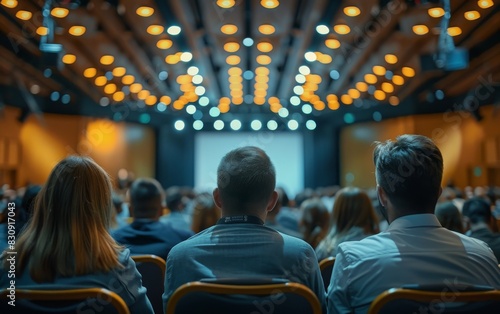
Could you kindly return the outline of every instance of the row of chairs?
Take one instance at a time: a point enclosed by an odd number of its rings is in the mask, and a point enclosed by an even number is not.
[[[239,312],[257,313],[270,312],[277,314],[282,313],[321,314],[321,306],[315,294],[308,288],[301,284],[288,282],[239,282],[201,281],[188,283],[180,287],[172,296],[166,310],[166,314],[180,314],[204,312],[208,308],[220,314]],[[370,314],[381,313],[401,313],[402,309],[406,312],[418,312],[422,306],[437,310],[441,313],[463,313],[464,309],[468,312],[491,312],[491,310],[500,308],[500,290],[462,291],[458,294],[452,291],[444,292],[440,289],[425,287],[406,287],[387,290],[374,300],[369,311]],[[101,288],[87,288],[83,289],[59,290],[33,290],[15,289],[16,313],[70,313],[85,312],[86,308],[103,313],[129,314],[129,310],[124,301],[114,292]],[[147,293],[156,314],[163,312],[162,296],[163,290],[163,279],[165,275],[165,260],[153,255],[132,256],[143,277],[143,283],[147,288]],[[319,262],[326,288],[328,286],[335,259],[331,258]],[[0,313],[12,312],[12,307],[8,304],[10,291],[6,289],[0,292],[1,301]],[[25,311],[21,310],[25,306]]]

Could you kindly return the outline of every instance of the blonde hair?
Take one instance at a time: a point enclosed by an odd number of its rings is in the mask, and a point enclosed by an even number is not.
[[[37,282],[46,282],[53,281],[56,276],[67,277],[82,275],[97,272],[106,272],[120,266],[118,257],[122,247],[115,242],[108,232],[112,211],[111,182],[107,173],[90,158],[77,156],[70,156],[59,162],[52,171],[47,181],[35,200],[34,213],[26,228],[17,241],[16,248],[18,252],[18,262],[17,266],[20,273],[28,269],[32,278]],[[7,260],[4,260],[4,269],[7,265]]]

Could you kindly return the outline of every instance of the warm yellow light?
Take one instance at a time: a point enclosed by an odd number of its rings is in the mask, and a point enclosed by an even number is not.
[[[343,24],[339,24],[334,26],[334,30],[337,34],[344,35],[349,33],[350,31],[350,27],[347,25]]]
[[[359,90],[355,89],[352,88],[348,90],[348,94],[351,98],[356,99],[360,97],[361,95]]]
[[[234,6],[235,5],[235,1],[233,0],[217,0],[217,5],[222,8],[230,8]]]
[[[110,55],[103,55],[100,59],[100,63],[104,65],[111,65],[114,61],[114,57]]]
[[[228,69],[228,74],[231,76],[238,76],[242,74],[242,69],[237,67],[230,67],[232,68]]]
[[[170,48],[171,46],[172,48],[173,42],[169,39],[162,39],[158,41],[156,45],[159,49],[161,49],[165,50]]]
[[[257,63],[261,65],[269,65],[271,62],[272,61],[270,57],[266,55],[258,55],[256,59]]]
[[[320,63],[324,64],[328,64],[332,62],[333,60],[331,56],[326,54],[321,54],[317,59]]]
[[[271,43],[267,42],[260,42],[257,44],[257,48],[260,52],[267,53],[271,51],[272,51],[273,47]]]
[[[152,35],[157,35],[161,34],[164,30],[164,27],[160,25],[149,25],[147,29],[147,33],[148,33]]]
[[[403,67],[402,70],[402,74],[406,76],[407,77],[411,77],[415,76],[415,70],[413,68],[409,67]]]
[[[142,89],[142,85],[139,83],[134,83],[130,85],[130,92],[135,93],[137,93],[141,91]]]
[[[328,94],[326,98],[328,102],[338,101],[338,99],[337,95],[333,94]]]
[[[232,99],[232,103],[236,105],[241,105],[243,102],[243,97],[233,97]]]
[[[192,80],[192,77],[189,75],[180,75],[176,78],[176,82],[180,85],[190,84]]]
[[[1,0],[1,4],[6,7],[9,8],[14,8],[18,5],[18,1],[14,0]]]
[[[383,82],[385,83],[382,83],[381,87],[384,92],[388,93],[392,93],[394,91],[394,87],[391,83],[387,82]]]
[[[359,83],[355,83],[357,84],[355,85],[357,89],[361,92],[366,92],[368,89],[368,85],[364,82],[357,82]]]
[[[69,33],[70,34],[74,36],[79,36],[83,35],[86,31],[86,28],[83,26],[76,25],[71,27],[70,28],[68,31]]]
[[[412,28],[413,32],[418,35],[423,35],[428,33],[429,32],[429,28],[425,25],[414,25]]]
[[[83,73],[84,77],[89,78],[93,78],[97,73],[97,72],[96,68],[88,68],[86,69],[85,69]]]
[[[270,35],[274,33],[275,31],[275,27],[273,25],[269,24],[263,24],[258,27],[259,32],[264,35]]]
[[[350,96],[346,94],[345,94],[341,96],[341,101],[346,105],[351,105],[353,103],[353,99]]]
[[[65,8],[56,7],[51,10],[51,15],[58,18],[62,18],[66,17],[69,13],[69,10]]]
[[[462,32],[462,31],[460,27],[449,27],[447,30],[448,34],[451,36],[457,36],[463,33]]]
[[[398,75],[394,75],[392,79],[393,83],[396,85],[400,86],[404,84],[404,78],[402,76]]]
[[[322,101],[318,101],[316,102],[315,102],[313,106],[317,111],[321,111],[325,109],[326,107],[325,103]]]
[[[123,67],[117,67],[115,68],[114,68],[112,72],[113,76],[117,77],[121,77],[126,74],[126,69]],[[132,83],[127,83],[130,84]]]
[[[178,64],[176,63],[180,62],[180,56],[176,54],[172,54],[174,55],[169,55],[165,58],[165,62],[169,64]]]
[[[328,108],[332,110],[336,110],[339,109],[340,105],[341,104],[337,101],[330,101],[332,102],[328,102]]]
[[[428,12],[429,16],[436,18],[440,17],[444,15],[444,9],[440,7],[436,7],[428,9]]]
[[[174,101],[173,104],[173,108],[177,110],[182,110],[184,108],[185,104],[184,102],[179,99],[179,100]]]
[[[109,83],[111,84],[107,84],[104,88],[104,92],[108,94],[112,94],[116,92],[117,88],[117,86],[113,83]]]
[[[226,24],[222,26],[220,30],[221,30],[222,33],[227,35],[231,35],[235,34],[238,30],[238,27],[236,25],[232,24]]]
[[[398,59],[396,55],[392,54],[386,54],[384,58],[385,58],[385,61],[389,64],[396,64],[398,61]]]
[[[399,103],[399,98],[396,96],[390,96],[389,99],[389,103],[393,106],[397,106]]]
[[[308,83],[319,84],[322,82],[322,79],[320,75],[316,74],[310,74],[306,76],[306,79]]]
[[[326,47],[330,48],[331,49],[336,49],[340,47],[340,45],[341,45],[339,40],[332,38],[328,39],[326,39],[325,42]]]
[[[353,16],[358,16],[361,12],[359,8],[355,6],[348,6],[343,9],[344,13],[348,16],[355,17]]]
[[[151,16],[154,12],[154,9],[150,7],[144,6],[142,6],[138,8],[137,7],[136,14],[142,17],[147,17]]]
[[[157,97],[153,95],[148,95],[150,96],[146,97],[145,102],[147,105],[151,106],[155,104],[156,104],[157,100]]]
[[[171,97],[170,97],[166,95],[165,95],[160,98],[160,102],[161,102],[166,105],[169,105],[171,102]]]
[[[384,100],[386,98],[386,94],[381,90],[376,90],[374,93],[374,98],[380,101]]]
[[[115,92],[112,97],[114,101],[119,102],[124,100],[125,96],[124,92],[120,91],[116,92]]]
[[[277,8],[275,7],[279,6],[279,1],[277,0],[261,0],[261,5],[265,8],[270,9]]]
[[[494,5],[492,4],[494,4],[492,0],[479,0],[478,2],[478,6],[483,9],[489,8],[490,7]]]
[[[241,84],[243,80],[244,79],[240,76],[230,76],[228,81],[230,82],[228,83],[234,84],[236,83]]]
[[[32,13],[28,11],[23,10],[19,10],[16,14],[16,17],[22,20],[28,20],[32,17]]]
[[[375,66],[373,66],[372,70],[374,74],[379,75],[377,76],[381,76],[385,75],[386,71],[386,70],[383,66],[377,65]]]
[[[95,85],[98,86],[104,86],[106,84],[107,80],[108,79],[104,76],[99,76],[95,78]]]
[[[268,83],[269,81],[269,77],[267,76],[256,76],[255,79],[256,82],[259,83]]]
[[[145,100],[150,94],[151,93],[147,90],[142,89],[144,90],[139,91],[137,97],[142,100]]]
[[[464,17],[468,20],[475,20],[481,17],[480,13],[478,11],[472,10],[474,11],[468,11],[464,13]]]
[[[66,64],[74,64],[72,63],[76,62],[76,56],[73,54],[65,54],[62,58],[62,62]]]
[[[41,26],[37,28],[36,33],[41,36],[45,36],[48,35],[49,32],[47,27]]]
[[[236,55],[231,55],[226,58],[226,63],[230,65],[238,65],[240,62],[240,57]]]
[[[254,92],[254,96],[259,98],[263,98],[266,97],[267,93],[266,90],[255,90]]]
[[[238,98],[243,96],[243,92],[242,90],[234,89],[235,90],[231,90],[230,95],[234,98]]]
[[[233,53],[239,50],[240,46],[237,42],[228,42],[224,44],[224,50],[228,52]]]
[[[366,83],[371,84],[375,84],[377,81],[377,77],[373,74],[366,74],[364,77]]]
[[[255,71],[256,75],[262,76],[267,75],[269,75],[269,69],[266,67],[257,67]]]
[[[133,83],[134,83],[135,79],[136,78],[132,75],[124,75],[122,79],[122,83],[125,85],[129,85]],[[113,72],[114,74],[114,71]]]

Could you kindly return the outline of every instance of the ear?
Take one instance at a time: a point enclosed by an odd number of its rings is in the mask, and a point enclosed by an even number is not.
[[[220,192],[218,188],[215,188],[213,192],[213,198],[215,203],[218,208],[222,208],[222,204],[220,196]]]
[[[381,186],[377,185],[377,193],[380,204],[384,207],[387,207],[388,200],[387,199],[387,195],[385,191]]]
[[[278,199],[278,195],[277,191],[273,191],[266,208],[266,211],[269,212],[273,210],[276,204]]]

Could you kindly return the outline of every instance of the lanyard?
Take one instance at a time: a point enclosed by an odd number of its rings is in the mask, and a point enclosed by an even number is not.
[[[264,223],[261,219],[255,216],[245,215],[239,215],[237,216],[228,216],[220,218],[217,222],[217,224],[232,224],[243,223],[258,224],[263,225]]]

